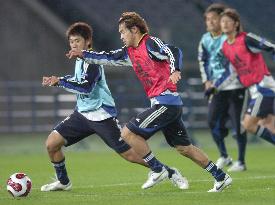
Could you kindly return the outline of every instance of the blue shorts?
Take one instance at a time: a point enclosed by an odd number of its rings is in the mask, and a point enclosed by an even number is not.
[[[142,137],[147,140],[154,134],[161,129],[165,137],[168,144],[173,147],[177,145],[187,146],[191,144],[191,141],[188,135],[182,120],[182,106],[172,105],[154,105],[154,106],[137,115],[136,117],[131,119],[127,124],[127,128],[132,132]]]
[[[74,112],[60,123],[54,128],[60,135],[62,135],[66,142],[65,146],[69,146],[76,143],[85,138],[93,134],[97,134],[107,145],[118,153],[122,153],[130,149],[130,147],[121,137],[121,133],[119,127],[118,122],[116,118],[109,118],[105,120],[101,121],[91,121],[86,118],[78,112],[74,110]]]
[[[255,117],[263,118],[267,117],[268,114],[275,114],[275,97],[271,97],[261,96],[255,99],[251,99],[249,102],[249,104],[247,110],[247,114],[248,114]]]

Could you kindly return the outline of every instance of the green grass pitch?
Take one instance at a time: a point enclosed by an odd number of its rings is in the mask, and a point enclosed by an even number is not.
[[[1,137],[1,141],[0,148],[1,152],[0,159],[1,164],[0,169],[0,205],[16,204],[59,205],[80,205],[84,204],[97,205],[121,205],[125,204],[134,205],[183,205],[181,204],[208,205],[217,204],[221,205],[228,204],[236,205],[241,204],[257,205],[262,204],[275,204],[275,151],[274,147],[264,142],[257,144],[252,144],[248,145],[247,154],[247,161],[248,171],[240,173],[232,173],[233,185],[221,193],[207,193],[208,189],[212,188],[213,184],[212,178],[207,172],[203,170],[188,159],[177,154],[175,150],[169,148],[163,145],[162,136],[155,136],[150,142],[154,152],[160,160],[171,166],[175,166],[188,178],[190,185],[190,189],[183,191],[176,188],[169,181],[165,181],[154,187],[148,190],[142,190],[140,187],[147,177],[148,170],[146,168],[133,164],[127,162],[111,151],[97,138],[86,142],[86,149],[79,151],[77,146],[66,150],[66,158],[67,168],[71,180],[73,184],[73,190],[66,192],[56,192],[44,193],[40,192],[40,186],[51,181],[50,177],[54,174],[53,169],[49,161],[43,145],[46,137],[34,137],[22,136],[17,136]],[[12,173],[21,171],[27,173],[32,180],[33,186],[30,194],[27,198],[13,199],[6,190],[6,180]],[[199,133],[196,137],[203,149],[211,159],[216,160],[218,156],[215,146],[209,136]],[[236,159],[236,143],[228,137],[229,153]]]

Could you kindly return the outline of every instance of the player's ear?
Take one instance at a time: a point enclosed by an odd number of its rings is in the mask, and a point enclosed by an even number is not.
[[[137,33],[139,32],[139,28],[137,26],[133,26],[131,29],[132,32],[136,34]]]

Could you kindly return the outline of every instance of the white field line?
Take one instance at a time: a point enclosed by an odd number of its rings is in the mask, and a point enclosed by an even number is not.
[[[142,183],[134,182],[136,183],[127,183],[107,184],[99,185],[93,186],[95,185],[81,186],[73,186],[73,189],[95,188],[106,187],[115,187],[124,186],[141,185]],[[144,195],[148,195],[155,196],[153,195],[157,195],[161,194],[159,193],[146,192],[146,190],[142,191],[144,192],[139,193],[135,192],[115,193],[108,193],[109,196],[129,196]],[[275,186],[273,187],[263,187],[255,189],[242,189],[238,188],[230,189],[231,190],[235,190],[239,192],[258,192],[256,193],[263,192],[273,191],[275,190]],[[206,194],[208,190],[196,191],[183,190],[182,192],[175,192],[171,191],[165,192],[166,196],[171,195],[188,194]],[[275,179],[275,175],[271,176],[259,176],[251,177],[233,178],[233,182],[236,181],[256,180],[269,179]],[[74,197],[103,197],[101,196],[105,194],[104,193],[101,195],[93,193],[85,194],[73,194],[70,192]],[[204,182],[213,182],[213,180],[205,179],[199,179],[197,180],[189,180],[190,183],[195,182],[193,183]],[[12,199],[10,198],[12,197],[7,194],[6,196],[1,196],[0,199]],[[40,190],[40,188],[35,187],[31,189],[34,190]],[[42,198],[46,198],[48,197],[47,193],[46,195],[40,196]],[[165,193],[162,193],[161,192],[162,196]],[[59,196],[60,199],[63,196]],[[211,194],[213,193],[208,193]]]
[[[142,185],[142,182],[136,182],[132,183],[125,183],[109,184],[95,185],[77,186],[73,186],[74,189],[94,188],[107,187],[112,187],[127,186],[138,185]],[[270,175],[272,176],[258,176],[250,177],[234,178],[233,176],[233,182],[237,180],[237,181],[254,180],[271,179],[275,179],[275,175]],[[189,180],[188,179],[189,183],[206,182],[213,182],[213,179],[198,179],[196,180]],[[34,187],[33,190],[39,189],[41,188]]]

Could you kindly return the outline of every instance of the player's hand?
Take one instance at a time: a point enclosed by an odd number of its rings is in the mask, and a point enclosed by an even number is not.
[[[216,94],[218,93],[218,92],[217,88],[212,86],[213,87],[211,87],[206,90],[205,89],[204,96],[209,100],[207,101],[211,101],[212,97]]]
[[[174,84],[176,84],[181,78],[181,72],[180,71],[176,71],[174,72],[170,75],[169,80]]]
[[[42,81],[42,86],[49,86],[51,82],[51,77],[45,76],[43,76]]]
[[[55,76],[51,76],[50,78],[50,82],[49,86],[54,86],[58,85],[59,81],[59,77]]]
[[[66,55],[69,59],[74,58],[78,58],[76,57],[83,58],[83,54],[82,51],[73,49],[69,51]]]
[[[213,83],[210,81],[206,81],[204,85],[205,85],[205,91],[206,91],[212,87],[213,87]]]

